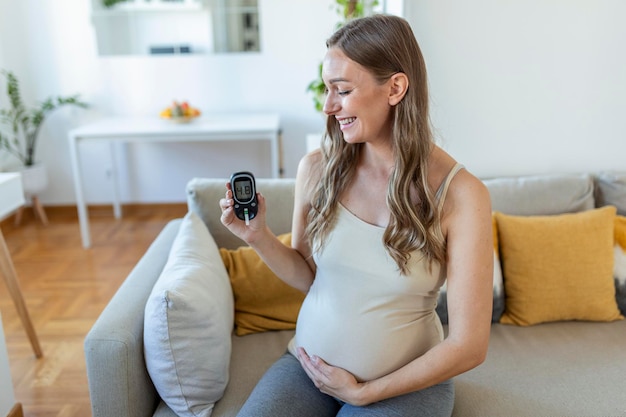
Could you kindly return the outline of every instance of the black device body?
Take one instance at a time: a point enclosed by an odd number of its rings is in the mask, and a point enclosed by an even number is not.
[[[254,175],[252,173],[245,171],[241,171],[232,174],[230,179],[231,189],[234,201],[234,212],[239,219],[248,221],[254,218],[258,211],[258,204],[256,186]]]

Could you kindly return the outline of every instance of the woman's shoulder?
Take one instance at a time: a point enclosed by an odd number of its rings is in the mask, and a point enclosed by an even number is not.
[[[430,155],[428,162],[428,183],[433,193],[440,189],[444,183],[448,180],[452,172],[458,164],[456,160],[441,148],[435,145]]]
[[[308,153],[300,160],[297,173],[298,177],[309,178],[314,177],[318,180],[321,174],[322,160],[322,154],[320,149],[316,149]]]
[[[433,152],[433,156],[430,162],[431,177],[429,181],[434,190],[436,190],[449,180],[446,200],[456,200],[457,203],[464,201],[476,203],[480,204],[481,201],[489,203],[489,194],[487,189],[483,182],[466,168],[447,153],[438,147]]]
[[[460,170],[453,181],[451,181],[449,192],[450,198],[469,203],[473,205],[490,205],[490,197],[488,189],[482,181],[465,168]]]
[[[322,160],[322,154],[321,149],[318,148],[309,152],[302,157],[299,164],[299,168],[306,168],[310,169],[311,167],[320,165]]]
[[[314,185],[318,183],[321,177],[322,169],[322,154],[320,149],[316,149],[306,154],[299,162],[298,166],[296,180],[297,178],[297,186],[302,189],[308,191],[307,194],[311,192],[314,187]]]

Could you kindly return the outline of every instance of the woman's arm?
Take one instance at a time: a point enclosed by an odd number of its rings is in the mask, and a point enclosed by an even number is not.
[[[445,203],[444,231],[447,237],[447,289],[449,324],[449,333],[447,338],[420,357],[388,375],[368,382],[358,383],[351,374],[342,369],[329,366],[320,358],[308,356],[303,350],[299,351],[302,365],[317,386],[324,392],[354,405],[364,405],[418,390],[440,383],[475,367],[484,361],[487,351],[491,322],[492,299],[493,245],[491,206],[488,190],[481,182],[466,171],[460,171],[452,182]]]
[[[242,220],[236,217],[233,210],[232,192],[228,183],[225,198],[220,200],[220,206],[222,210],[221,222],[234,234],[242,239],[256,251],[263,260],[278,277],[289,285],[303,292],[307,293],[314,279],[315,266],[310,256],[310,249],[304,233],[309,204],[310,192],[307,179],[312,175],[311,171],[315,157],[308,155],[300,162],[296,179],[294,209],[292,229],[292,248],[287,247],[280,242],[266,224],[266,201],[262,194],[258,194],[259,206],[259,212],[247,227]]]

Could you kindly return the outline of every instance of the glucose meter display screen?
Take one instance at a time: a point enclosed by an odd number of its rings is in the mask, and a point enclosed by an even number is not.
[[[238,200],[242,202],[249,201],[252,197],[252,182],[247,179],[239,179],[241,180],[236,180],[235,185],[235,195]]]

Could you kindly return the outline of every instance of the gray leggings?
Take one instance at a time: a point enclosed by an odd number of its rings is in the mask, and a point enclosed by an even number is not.
[[[374,403],[364,407],[358,407],[346,404],[318,390],[303,370],[298,360],[291,353],[286,353],[265,373],[240,411],[237,417],[353,417],[372,417],[451,416],[454,403],[454,388],[452,380],[415,392]]]

